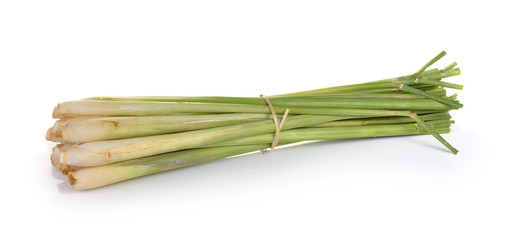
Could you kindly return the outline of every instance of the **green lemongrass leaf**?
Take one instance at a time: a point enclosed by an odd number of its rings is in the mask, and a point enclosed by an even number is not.
[[[447,54],[445,53],[447,52],[443,51],[436,56],[428,62],[418,70],[417,70],[415,74],[417,75],[421,73],[430,66],[440,59]]]
[[[309,126],[310,127],[342,127],[355,126],[378,125],[382,124],[384,125],[391,124],[410,123],[414,123],[415,121],[414,119],[406,117],[377,117],[373,118],[351,119],[343,120],[339,120],[331,122],[323,123],[318,124]],[[436,113],[424,114],[419,115],[423,121],[442,120],[449,120],[452,116],[447,112],[440,112]]]
[[[445,78],[459,75],[461,74],[461,72],[459,68],[454,68],[452,69],[451,69],[445,72],[442,72],[441,77],[441,78]]]
[[[413,113],[409,116],[412,118],[416,121],[418,125],[422,127],[428,131],[441,143],[449,149],[452,153],[457,154],[458,152],[458,150],[456,149],[442,137],[438,134],[435,129],[427,124],[419,118],[417,114]]]
[[[450,64],[443,69],[442,72],[447,72],[454,68],[454,67],[458,65],[456,64],[458,63],[454,62]]]
[[[429,134],[430,132],[424,128],[420,128],[414,123],[412,124],[397,124],[381,125],[363,126],[343,127],[321,128],[305,128],[282,131],[280,134],[279,139],[280,143],[290,143],[303,141],[324,140],[350,139],[357,138],[385,137],[390,136],[398,136],[424,134]],[[269,143],[274,139],[274,134],[270,133],[268,134],[264,134],[226,141],[210,145],[200,146],[201,147],[234,146],[242,145],[265,144]],[[447,122],[437,123],[434,126],[436,132],[444,133],[448,133],[450,124]]]
[[[456,109],[463,107],[463,105],[454,101],[450,100],[449,99],[434,95],[424,91],[402,84],[400,84],[398,88],[404,91],[425,97],[436,101],[450,106]]]
[[[426,84],[431,85],[444,87],[456,89],[461,90],[463,89],[463,85],[456,84],[442,81],[425,79],[420,79],[419,82],[423,84]]]

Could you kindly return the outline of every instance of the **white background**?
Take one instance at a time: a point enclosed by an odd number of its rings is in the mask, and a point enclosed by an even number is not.
[[[103,1],[1,1],[0,6],[0,65],[2,125],[1,212],[1,239],[48,237],[54,239],[138,239],[162,236],[180,239],[516,239],[517,213],[517,162],[514,156],[515,114],[516,15],[510,1],[197,1]],[[443,136],[461,151],[454,156],[430,136],[339,141],[312,144],[241,157],[137,179],[90,191],[73,191],[60,174],[51,168],[49,157],[52,144],[44,140],[45,131],[53,124],[50,113],[57,102],[101,95],[205,95],[256,96],[368,81],[413,73],[442,49],[449,54],[436,65],[442,67],[453,61],[458,61],[463,75],[449,80],[466,86],[458,95],[466,107],[452,114],[456,121],[452,133]]]

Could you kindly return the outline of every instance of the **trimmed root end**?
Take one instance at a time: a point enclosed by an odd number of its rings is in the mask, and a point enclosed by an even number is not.
[[[50,141],[57,142],[63,142],[63,135],[62,133],[64,125],[66,125],[66,121],[64,120],[59,120],[57,121],[56,121],[53,127],[49,128],[46,134],[46,139]]]
[[[70,169],[70,166],[63,164],[62,164],[60,160],[61,156],[61,148],[66,144],[59,144],[52,149],[52,153],[50,159],[51,159],[51,163],[56,169],[57,170],[61,172],[65,175],[67,175]]]
[[[59,118],[59,112],[58,114],[59,108],[61,104],[59,104],[55,107],[54,108],[52,114],[52,118],[57,119]]]
[[[77,181],[76,177],[75,179],[72,172],[68,172],[68,177],[70,185],[73,187]]]
[[[46,140],[50,141],[54,141],[51,139],[54,139],[53,129],[52,127],[48,129],[46,133]]]

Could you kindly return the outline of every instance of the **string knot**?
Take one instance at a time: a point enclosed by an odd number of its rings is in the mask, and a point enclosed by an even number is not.
[[[271,102],[268,98],[268,97],[262,94],[259,96],[262,97],[266,102],[272,114],[275,126],[275,134],[272,142],[271,149],[274,149],[277,144],[278,145],[280,132],[288,115],[289,111],[287,108],[279,124],[279,121],[273,106]]]

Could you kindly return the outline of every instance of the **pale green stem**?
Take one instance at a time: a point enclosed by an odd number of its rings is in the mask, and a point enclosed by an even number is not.
[[[449,100],[449,99],[434,95],[424,91],[402,84],[400,84],[398,88],[404,91],[425,97],[436,101],[450,106],[455,109],[459,109],[459,108],[463,107],[463,105],[459,103]]]
[[[413,113],[409,116],[412,118],[422,127],[428,131],[439,141],[451,151],[452,153],[457,154],[458,152],[458,150],[456,149],[451,145],[437,133],[434,129],[419,118],[417,114]]]
[[[110,101],[81,100],[66,102],[59,104],[54,111],[53,118],[66,118],[84,116],[131,116],[164,115],[185,112],[212,113],[271,113],[270,108],[266,105],[240,104],[212,103],[186,102],[157,102],[127,101]],[[292,99],[289,101],[279,98],[272,100],[276,113],[284,113],[288,107],[291,114],[320,115],[330,115],[349,116],[355,112],[367,109],[394,110],[445,110],[452,109],[448,106],[433,100],[423,99],[410,100],[402,99],[394,99],[389,101],[378,99],[341,99],[337,100],[317,99]]]

